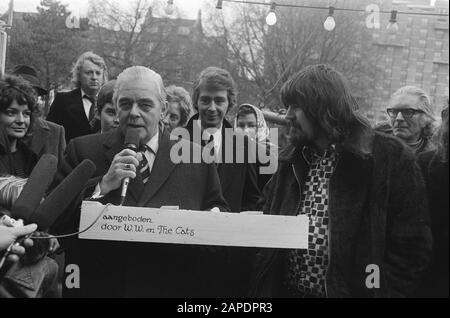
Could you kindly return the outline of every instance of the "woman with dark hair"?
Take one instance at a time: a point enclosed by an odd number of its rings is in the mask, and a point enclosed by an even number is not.
[[[449,298],[449,194],[449,108],[447,106],[442,113],[442,123],[437,135],[437,150],[426,152],[419,155],[419,161],[427,186],[431,215],[431,220],[433,240],[433,251],[431,264],[421,286],[418,290],[415,296],[420,297],[438,297]]]
[[[26,178],[31,172],[38,159],[36,155],[23,142],[26,135],[27,135],[32,124],[32,118],[36,102],[36,96],[33,88],[26,82],[19,77],[7,76],[0,81],[0,173],[12,175],[19,177]]]
[[[34,109],[36,105],[36,93],[29,83],[19,77],[11,76],[5,76],[0,82],[0,176],[12,176],[13,185],[7,180],[7,185],[3,184],[0,190],[0,202],[2,202],[0,216],[9,209],[11,205],[20,193],[23,184],[20,180],[29,177],[39,158],[25,143],[24,139],[29,132],[32,125]],[[55,261],[45,256],[50,252],[56,250],[58,245],[57,240],[35,240],[35,246],[27,250],[23,260],[13,265],[2,275],[0,283],[0,297],[57,297],[57,277],[58,267]],[[33,237],[46,236],[43,232],[34,232]],[[14,198],[10,197],[14,192]],[[3,199],[9,197],[8,201]]]

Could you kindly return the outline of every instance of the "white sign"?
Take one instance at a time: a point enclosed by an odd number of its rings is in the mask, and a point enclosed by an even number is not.
[[[282,248],[293,249],[308,249],[308,230],[309,220],[307,216],[283,216],[265,215],[253,213],[232,213],[193,211],[111,206],[104,206],[97,202],[86,202],[82,204],[80,223],[80,230],[86,229],[93,225],[89,230],[79,235],[79,239],[146,242],[180,244],[250,247]]]

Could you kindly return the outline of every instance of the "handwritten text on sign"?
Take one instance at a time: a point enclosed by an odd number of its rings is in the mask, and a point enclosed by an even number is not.
[[[191,211],[181,211],[147,208],[108,206],[100,218],[90,230],[78,236],[83,239],[164,243],[226,246],[306,249],[308,245],[308,218],[304,216],[281,216]],[[83,202],[80,223],[80,230],[88,228],[106,207],[96,202]]]

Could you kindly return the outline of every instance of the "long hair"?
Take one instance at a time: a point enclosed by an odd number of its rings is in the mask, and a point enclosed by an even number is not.
[[[437,152],[439,157],[442,162],[448,162],[449,158],[449,107],[447,104],[447,106],[442,112],[442,123],[437,133],[437,147],[438,145]],[[448,105],[448,100],[447,103]]]
[[[35,91],[33,87],[26,81],[22,78],[17,76],[9,75],[5,75],[0,81],[0,112],[4,112],[11,105],[14,100],[20,105],[27,105],[30,111],[31,111],[30,124],[28,128],[27,134],[31,134],[31,128],[35,119],[35,115],[37,96]]]
[[[329,66],[321,64],[309,66],[296,73],[285,83],[281,89],[281,98],[283,103],[287,108],[290,105],[297,105],[304,111],[306,116],[331,142],[366,152],[359,143],[358,139],[363,132],[371,130],[370,123],[357,112],[359,108],[357,101],[352,95],[348,84],[346,80],[340,72]]]
[[[195,82],[193,86],[193,95],[192,100],[194,108],[198,111],[198,101],[201,89],[203,88],[210,91],[225,90],[227,91],[228,101],[228,112],[236,106],[237,102],[237,89],[236,84],[229,72],[223,69],[216,67],[208,67],[201,72],[198,79]]]
[[[103,74],[102,85],[107,82],[108,76],[107,67],[105,62],[103,58],[96,54],[92,52],[85,52],[79,57],[74,66],[72,69],[72,83],[77,87],[75,88],[80,88],[81,86],[81,81],[80,79],[81,75],[81,71],[85,61],[89,61],[101,68],[103,70]]]

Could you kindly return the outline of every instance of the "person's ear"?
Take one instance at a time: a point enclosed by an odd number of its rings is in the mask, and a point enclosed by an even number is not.
[[[162,103],[161,116],[161,118],[159,119],[164,120],[166,118],[168,110],[168,102],[166,101]]]
[[[94,119],[101,120],[101,118],[100,114],[98,110],[98,108],[95,109],[94,118],[96,118]]]

